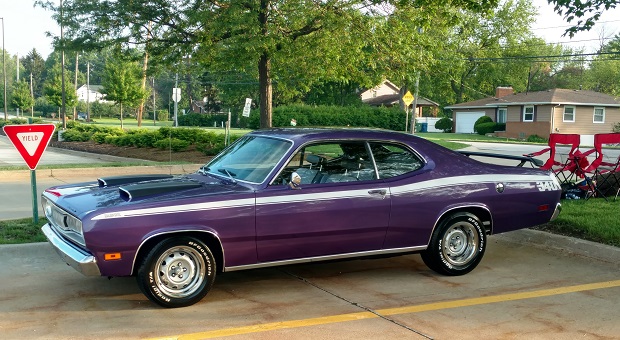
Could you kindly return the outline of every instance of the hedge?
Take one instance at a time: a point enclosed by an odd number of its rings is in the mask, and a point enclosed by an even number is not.
[[[126,147],[151,148],[170,149],[176,152],[187,149],[190,145],[195,145],[196,149],[208,155],[215,155],[224,149],[225,135],[196,128],[182,128],[162,127],[158,130],[136,129],[126,131],[122,129],[113,127],[104,127],[76,122],[69,122],[63,134],[63,140],[66,142],[82,142],[91,140],[100,144],[109,144]],[[231,136],[231,141],[235,140],[239,137]]]
[[[391,108],[363,106],[319,106],[299,105],[278,106],[273,110],[272,127],[284,127],[291,126],[291,121],[295,119],[297,127],[312,126],[333,126],[370,127],[401,131],[405,129],[405,112],[397,107]],[[181,115],[178,120],[180,126],[200,126],[213,127],[214,123],[218,126],[229,118],[227,114],[194,114]],[[232,127],[258,129],[260,125],[260,113],[255,109],[249,118],[243,117],[238,113],[231,113]]]

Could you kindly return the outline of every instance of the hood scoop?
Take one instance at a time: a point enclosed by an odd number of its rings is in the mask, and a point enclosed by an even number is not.
[[[107,187],[120,185],[130,183],[140,182],[153,180],[157,180],[168,179],[173,177],[172,175],[160,174],[148,174],[144,175],[133,175],[117,176],[113,176],[98,178],[99,187]]]
[[[136,199],[149,196],[173,192],[198,188],[202,187],[201,183],[187,181],[183,182],[165,182],[149,183],[135,184],[119,187],[119,194],[122,199],[129,202]]]

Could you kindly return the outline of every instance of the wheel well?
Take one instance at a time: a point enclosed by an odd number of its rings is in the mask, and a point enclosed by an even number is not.
[[[465,207],[461,207],[450,210],[445,212],[438,221],[437,226],[446,218],[451,215],[455,213],[463,212],[472,214],[479,218],[483,225],[487,234],[492,234],[493,223],[492,217],[489,211],[485,208],[477,206],[469,206]]]
[[[152,237],[142,244],[136,257],[133,266],[133,273],[136,274],[144,258],[148,254],[150,250],[163,240],[174,237],[187,236],[196,238],[203,242],[210,250],[215,258],[217,271],[222,273],[224,260],[223,257],[222,247],[219,240],[213,235],[207,232],[189,231],[184,232],[179,232],[163,234]]]

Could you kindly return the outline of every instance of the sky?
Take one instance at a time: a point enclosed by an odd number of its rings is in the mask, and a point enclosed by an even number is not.
[[[39,7],[34,7],[34,0],[0,0],[0,15],[4,22],[4,37],[5,49],[12,55],[18,53],[20,57],[25,55],[34,48],[45,58],[52,52],[52,39],[46,36],[46,30],[59,36],[61,28],[51,19],[51,13]],[[534,6],[540,10],[536,21],[532,25],[532,29],[535,34],[550,43],[558,43],[575,48],[584,47],[586,52],[595,52],[600,44],[599,35],[603,29],[606,37],[611,37],[620,33],[620,9],[616,9],[603,14],[599,22],[590,32],[579,33],[571,39],[562,35],[568,26],[565,20],[553,11],[553,7],[547,3],[547,0],[532,0]]]

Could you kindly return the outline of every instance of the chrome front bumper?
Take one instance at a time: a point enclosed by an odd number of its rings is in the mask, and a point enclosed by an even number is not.
[[[86,276],[101,276],[95,257],[70,243],[66,241],[60,236],[56,232],[48,223],[42,227],[42,231],[50,243],[63,260],[63,261],[76,270]]]

